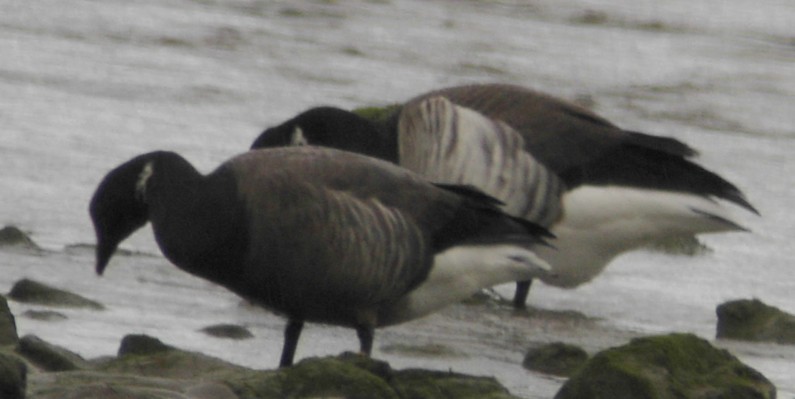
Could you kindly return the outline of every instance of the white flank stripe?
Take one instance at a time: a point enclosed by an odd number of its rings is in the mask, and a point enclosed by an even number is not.
[[[453,247],[435,256],[432,270],[424,282],[393,307],[393,312],[386,312],[378,324],[385,325],[394,324],[424,316],[469,297],[482,289],[505,283],[532,279],[548,274],[551,266],[529,249],[513,245],[504,244],[487,246],[481,245],[461,246]]]
[[[599,274],[613,258],[622,253],[668,237],[737,230],[742,230],[722,202],[696,195],[655,190],[610,186],[582,186],[564,195],[564,218],[551,229],[557,238],[553,242],[555,249],[539,248],[536,252],[553,266],[554,276],[541,277],[547,284],[563,287],[574,287],[589,281]]]

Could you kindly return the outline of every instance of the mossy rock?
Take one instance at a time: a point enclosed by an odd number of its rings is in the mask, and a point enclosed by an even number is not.
[[[726,302],[718,306],[716,310],[718,320],[716,337],[720,338],[759,342],[773,342],[781,344],[795,344],[795,317],[777,308],[765,304],[757,299],[747,300],[743,299]]]
[[[15,319],[8,306],[7,301],[4,296],[0,295],[0,346],[9,345],[15,345],[18,341],[18,336]]]
[[[471,376],[457,373],[414,369],[402,370],[392,370],[388,363],[353,354],[344,354],[336,357],[314,358],[305,359],[292,367],[281,369],[275,372],[262,372],[225,380],[240,399],[253,399],[327,397],[382,399],[410,398],[415,399],[445,399],[449,398],[466,399],[516,399],[508,391],[493,378]]]
[[[141,335],[132,335],[125,337],[119,351],[121,355],[111,359],[94,360],[89,367],[74,370],[33,374],[29,382],[28,397],[39,399],[161,399],[193,398],[238,399],[221,379],[225,375],[236,375],[256,373],[251,370],[198,353],[183,351],[165,344],[154,338]]]
[[[191,381],[170,380],[169,379],[110,373],[88,370],[73,371],[41,374],[32,374],[29,379],[27,392],[28,398],[43,399],[182,399],[187,397],[183,395]]]
[[[42,283],[28,279],[23,279],[15,283],[8,295],[10,299],[20,302],[44,305],[58,307],[76,307],[89,308],[97,310],[103,310],[104,306],[97,302],[67,291],[52,287]]]
[[[544,373],[562,376],[569,376],[583,365],[588,359],[588,355],[585,350],[577,346],[559,342],[555,342],[531,349],[527,352],[523,361],[523,366],[527,369]]]
[[[397,399],[399,398],[383,378],[372,372],[370,366],[378,369],[381,365],[366,365],[352,356],[342,356],[338,357],[310,358],[301,361],[293,366],[275,371],[255,373],[225,380],[225,382],[240,399],[312,398],[317,397],[340,397],[350,399],[378,399],[382,398]],[[367,363],[375,361],[367,359]]]
[[[402,106],[401,104],[392,104],[388,105],[382,106],[362,107],[352,110],[352,112],[362,117],[376,122],[380,121],[384,121],[390,117],[396,112],[400,110]]]
[[[330,357],[305,359],[291,367],[261,371],[252,370],[198,353],[186,351],[164,344],[155,338],[139,335],[132,335],[124,338],[117,357],[107,360],[93,361],[90,368],[48,373],[34,373],[28,392],[29,397],[40,399],[70,398],[107,399],[169,399],[191,397],[211,397],[215,399],[328,398],[396,399],[401,398],[431,399],[440,398],[459,398],[516,399],[494,379],[487,377],[474,377],[456,373],[420,370],[394,371],[388,363],[351,353]]]
[[[479,377],[450,372],[424,370],[416,369],[410,369],[396,372],[391,383],[401,398],[424,399],[446,398],[467,399],[517,399],[493,377]]]
[[[344,397],[349,399],[388,398],[398,398],[385,380],[352,362],[348,361],[344,358],[329,357],[325,358],[305,360],[300,362],[294,367],[283,372],[282,387],[283,397]]]
[[[24,362],[15,356],[0,352],[0,398],[7,399],[24,399],[25,397],[27,374],[27,368]]]
[[[119,356],[96,366],[97,370],[108,372],[153,377],[180,379],[190,379],[223,371],[242,371],[246,368],[200,353],[181,350],[163,343],[158,339],[144,335],[128,335],[123,338],[118,352]]]
[[[26,335],[19,340],[19,344],[16,352],[38,367],[46,371],[60,371],[75,370],[89,368],[90,364],[79,355],[59,346],[51,344],[34,335]]]
[[[597,354],[566,382],[557,394],[555,399],[646,399],[710,399],[715,398],[752,399],[775,399],[777,390],[761,373],[745,365],[725,350],[716,349],[708,342],[691,334],[672,334],[668,335],[634,339],[627,345],[606,350]]]

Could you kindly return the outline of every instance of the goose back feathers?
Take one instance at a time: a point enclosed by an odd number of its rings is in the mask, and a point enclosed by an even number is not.
[[[613,185],[682,192],[725,199],[751,211],[757,212],[736,187],[718,175],[689,160],[698,152],[677,139],[623,130],[600,116],[580,106],[525,87],[503,84],[457,86],[430,92],[408,101],[406,107],[410,108],[426,99],[441,96],[460,106],[472,109],[489,118],[505,122],[517,131],[524,139],[525,150],[565,181],[569,190],[581,185]]]

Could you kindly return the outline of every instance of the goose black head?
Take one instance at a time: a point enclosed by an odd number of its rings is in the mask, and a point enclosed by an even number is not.
[[[328,147],[362,154],[397,162],[396,138],[388,134],[386,126],[379,124],[352,112],[334,107],[317,107],[308,110],[281,124],[267,129],[256,138],[250,149],[272,147],[310,145]]]
[[[146,224],[148,220],[148,211],[145,199],[145,193],[146,183],[153,173],[154,153],[139,156],[117,167],[109,172],[100,183],[90,202],[89,211],[94,227],[97,239],[96,254],[96,272],[101,275],[119,244],[137,230]]]

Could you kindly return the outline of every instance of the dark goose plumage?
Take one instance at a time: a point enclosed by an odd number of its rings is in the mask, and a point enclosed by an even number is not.
[[[165,256],[180,269],[219,284],[256,303],[286,315],[288,321],[280,366],[291,364],[304,321],[328,323],[356,328],[363,352],[370,353],[374,328],[414,319],[463,298],[487,286],[546,273],[546,263],[537,258],[531,250],[549,234],[544,228],[500,212],[497,200],[471,188],[457,186],[443,187],[432,185],[411,172],[382,161],[352,153],[320,148],[288,148],[247,152],[228,161],[208,175],[202,175],[182,157],[172,152],[154,152],[140,155],[110,171],[95,190],[89,209],[98,239],[96,272],[102,274],[119,243],[147,222],[151,222],[157,243]]]
[[[277,126],[265,130],[253,143],[252,148],[306,144],[328,146],[378,157],[408,168],[434,181],[473,185],[503,201],[506,212],[550,227],[556,236],[555,247],[559,250],[541,249],[538,253],[553,266],[555,274],[541,279],[554,286],[573,287],[591,280],[618,254],[666,237],[743,229],[716,199],[728,201],[755,213],[755,209],[736,186],[692,161],[697,152],[680,140],[625,130],[582,107],[524,87],[501,84],[483,84],[452,87],[426,93],[408,101],[387,118],[373,122],[339,108],[323,107],[311,109]],[[516,306],[524,306],[530,283],[520,283],[515,298]]]

